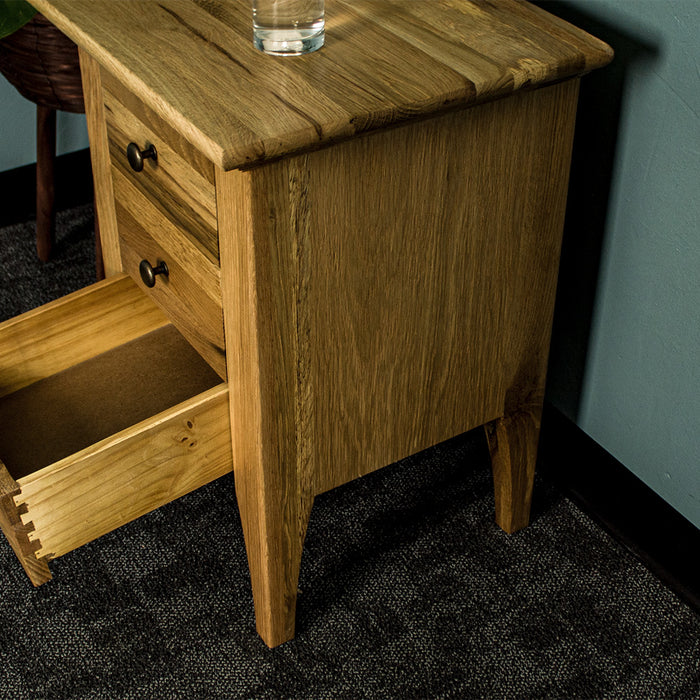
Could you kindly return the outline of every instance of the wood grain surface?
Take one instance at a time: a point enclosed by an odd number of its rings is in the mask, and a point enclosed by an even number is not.
[[[34,530],[28,538],[40,540],[41,546],[35,556],[51,559],[62,555],[231,471],[231,446],[228,424],[228,389],[223,384],[32,474],[17,480],[22,492],[14,497],[17,506],[25,508],[22,523],[33,522]]]
[[[527,397],[515,396],[514,387],[523,382],[524,390],[537,392],[546,365],[578,84],[570,82],[344,143],[331,150],[294,157],[251,172],[257,290],[267,318],[275,318],[276,362],[270,376],[290,376],[300,384],[299,445],[309,444],[314,493],[320,493],[510,412]],[[297,370],[284,369],[295,354]]]
[[[558,266],[578,85],[574,80],[470,109],[443,115],[243,172],[218,172],[222,280],[237,492],[251,569],[259,633],[271,647],[290,638],[303,540],[313,496],[482,424],[508,417],[492,450],[502,525],[510,527],[504,513],[514,512],[517,523],[527,516],[537,434],[510,416],[541,404]]]
[[[112,167],[116,169],[168,216],[180,225],[185,237],[189,237],[202,253],[218,266],[218,244],[213,165],[183,139],[175,131],[112,78],[106,71],[102,71],[103,89]],[[127,145],[134,141],[142,150],[148,145],[155,145],[158,160],[146,159],[143,172],[135,172],[129,165],[126,154]],[[121,198],[118,188],[114,197]]]
[[[120,273],[122,269],[117,226],[112,187],[107,129],[105,120],[104,99],[99,65],[92,56],[80,48],[79,54],[88,133],[89,137],[94,189],[94,200],[96,212],[96,224],[99,228],[99,247],[102,257],[104,275],[108,277]]]
[[[32,522],[23,523],[20,516],[26,509],[17,507],[13,499],[20,493],[20,486],[10,475],[4,464],[0,460],[0,528],[31,581],[36,587],[52,579],[45,556],[37,558],[36,552],[42,546],[36,538],[30,541],[29,534],[34,532],[34,527]]]
[[[110,0],[31,0],[33,4],[158,115],[215,164],[225,169],[244,167],[292,153],[316,148],[367,131],[459,106],[471,105],[587,72],[612,60],[609,46],[522,0],[442,0],[437,11],[435,0],[327,0],[326,47],[303,58],[282,59],[264,55],[252,46],[252,23],[250,3],[219,0],[165,0],[135,3]]]
[[[90,286],[0,324],[0,396],[4,396],[32,383],[56,373],[167,324],[168,320],[155,304],[141,292],[128,276],[121,274]]]
[[[120,228],[121,252],[124,268],[148,297],[164,310],[168,317],[199,353],[224,380],[227,376],[224,343],[224,332],[218,268],[194,251],[187,255],[187,237],[166,218],[160,216],[157,209],[149,201],[144,199],[139,219],[117,199],[116,210]],[[140,278],[139,265],[145,258],[154,266],[161,261],[165,261],[170,273],[166,276],[158,276],[154,288],[148,288]],[[128,184],[115,169],[115,189],[117,196],[124,191],[120,186]]]
[[[271,648],[294,637],[297,586],[303,543],[313,501],[313,482],[309,464],[310,446],[303,427],[304,399],[307,386],[299,383],[300,353],[296,322],[298,280],[294,257],[294,235],[285,235],[280,242],[280,255],[270,254],[270,246],[259,247],[253,208],[255,197],[249,173],[217,171],[217,192],[220,216],[222,280],[230,395],[231,431],[236,492],[249,562],[258,633]]]

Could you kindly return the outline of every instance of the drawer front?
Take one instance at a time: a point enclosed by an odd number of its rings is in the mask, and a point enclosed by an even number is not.
[[[173,323],[222,379],[226,379],[225,348],[218,268],[208,267],[194,257],[179,229],[168,219],[157,216],[154,210],[144,206],[143,210],[149,214],[148,218],[137,221],[132,212],[117,199],[116,204],[117,219],[119,224],[121,257],[124,269],[147,294],[162,308]],[[157,275],[155,287],[147,288],[140,277],[139,268],[142,260],[148,260],[153,267],[162,262],[167,263],[168,275]],[[151,235],[156,230],[159,236]]]
[[[203,255],[219,264],[214,166],[167,124],[107,72],[102,70],[103,95],[112,166],[117,169],[149,199],[168,216],[179,225]],[[157,160],[145,159],[142,172],[134,172],[128,162],[125,150],[131,141],[143,149],[148,145],[155,145]]]
[[[180,331],[222,378],[226,378],[224,343],[213,166],[103,70],[105,108],[112,166],[112,178],[123,268],[164,311]],[[146,159],[140,172],[133,171],[126,156],[127,145],[133,142],[141,148],[155,145],[157,160]],[[169,274],[157,277],[154,288],[145,287],[139,273],[139,265],[145,259],[154,267],[160,262],[166,262]]]
[[[225,385],[220,385],[163,413],[98,443],[41,471],[18,480],[19,491],[13,498],[23,525],[32,527],[27,537],[34,546],[36,559],[58,557],[198,488],[231,471],[231,448],[228,425],[228,393]]]
[[[112,278],[68,298],[63,304],[53,303],[0,325],[0,347],[24,334],[34,337],[39,324],[55,335],[62,334],[64,344],[85,347],[71,366],[46,364],[38,343],[6,352],[1,362],[16,379],[0,400],[0,508],[0,527],[36,586],[51,578],[47,562],[207,483],[232,470],[227,387],[202,358],[125,275]],[[126,308],[133,308],[142,320],[137,327],[107,334],[101,318],[118,330]],[[140,299],[155,311],[150,314]]]

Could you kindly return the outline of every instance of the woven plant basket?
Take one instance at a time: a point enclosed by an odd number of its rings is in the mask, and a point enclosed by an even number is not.
[[[23,27],[0,41],[0,71],[23,96],[33,102],[52,109],[78,113],[85,112],[83,97],[77,46],[44,17],[38,13]]]

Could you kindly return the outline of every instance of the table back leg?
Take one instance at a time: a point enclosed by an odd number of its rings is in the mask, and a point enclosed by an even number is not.
[[[541,404],[510,414],[489,423],[485,427],[491,458],[494,483],[496,522],[506,533],[512,533],[527,526],[529,522],[542,408]]]

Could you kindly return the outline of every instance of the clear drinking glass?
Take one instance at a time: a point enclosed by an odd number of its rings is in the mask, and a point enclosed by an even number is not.
[[[315,51],[324,45],[324,0],[252,0],[253,14],[254,43],[257,48],[266,53],[276,55],[299,55]]]

